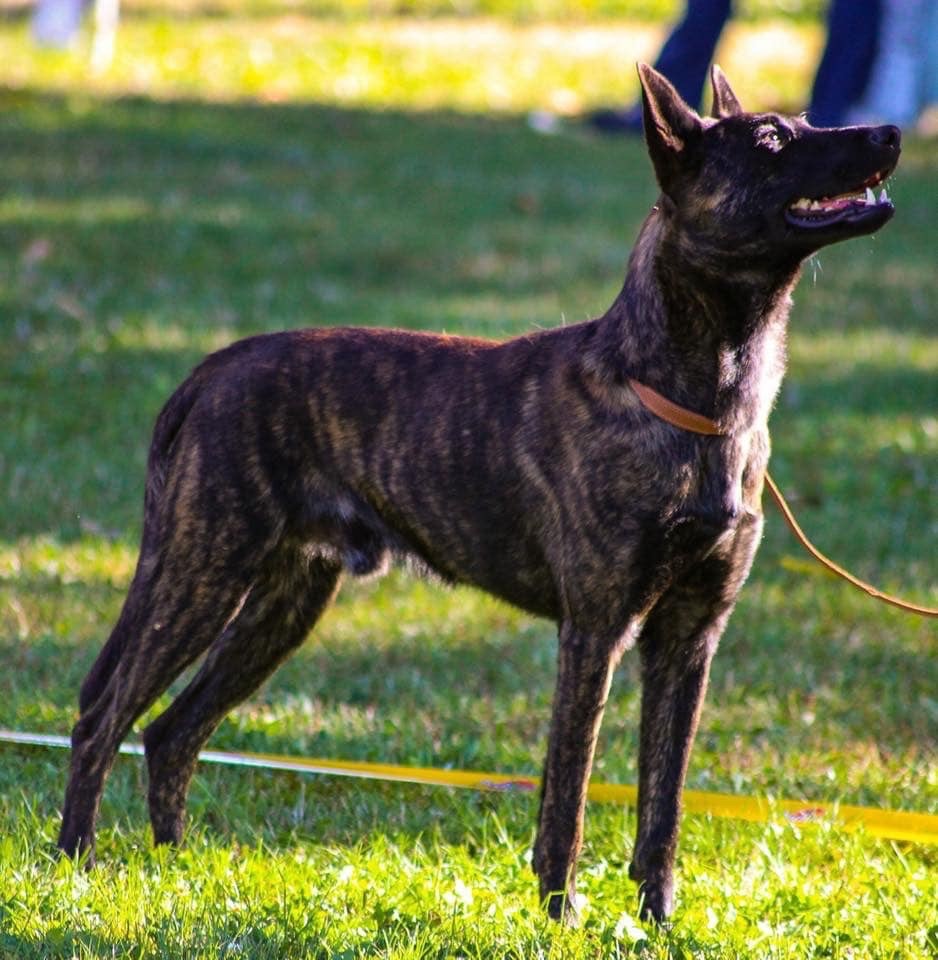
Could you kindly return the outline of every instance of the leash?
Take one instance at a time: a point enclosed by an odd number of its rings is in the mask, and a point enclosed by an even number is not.
[[[801,546],[827,570],[873,598],[908,612],[927,617],[938,617],[938,609],[915,604],[885,593],[872,585],[858,578],[826,556],[811,542],[798,523],[792,511],[774,480],[766,470],[765,477],[766,485],[779,510]],[[724,434],[713,420],[674,403],[653,389],[633,379],[629,379],[629,385],[646,409],[664,421],[690,432],[710,436],[720,436]]]
[[[799,826],[831,820],[847,830],[863,829],[869,836],[925,844],[938,844],[938,815],[876,808],[781,799],[773,801],[761,798],[688,790],[683,793],[682,807],[687,812],[753,822],[768,822],[780,811],[788,822]],[[198,755],[202,762],[271,770],[330,775],[430,786],[444,786],[498,793],[534,793],[540,787],[540,779],[507,774],[322,759],[259,753],[205,750]],[[590,783],[587,796],[594,802],[635,806],[638,788],[631,785]],[[66,736],[0,730],[0,742],[47,747],[68,748],[71,740]],[[123,743],[119,753],[142,756],[145,748],[139,743]]]

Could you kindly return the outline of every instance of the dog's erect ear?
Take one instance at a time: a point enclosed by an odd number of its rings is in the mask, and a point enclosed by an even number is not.
[[[711,81],[713,98],[711,114],[714,118],[721,119],[740,114],[744,112],[741,104],[732,90],[724,73],[718,65],[713,64],[711,68]]]
[[[690,150],[701,134],[702,124],[699,115],[686,104],[668,80],[647,64],[639,63],[638,70],[642,89],[644,133],[646,142],[659,184],[664,192],[668,193]]]

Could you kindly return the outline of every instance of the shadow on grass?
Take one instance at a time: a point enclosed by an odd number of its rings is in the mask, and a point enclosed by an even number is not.
[[[213,748],[533,774],[538,769],[545,740],[554,680],[555,631],[547,622],[531,622],[489,630],[486,615],[470,614],[464,630],[422,612],[420,635],[372,624],[351,641],[341,606],[241,709],[228,715],[210,742]],[[753,731],[787,737],[785,705],[820,696],[825,720],[843,741],[870,737],[866,707],[879,710],[874,739],[890,752],[928,745],[928,724],[919,713],[935,670],[932,653],[878,632],[861,644],[848,638],[849,623],[836,625],[837,636],[831,638],[830,604],[800,631],[789,627],[766,591],[753,589],[730,626],[717,662],[707,707],[716,717],[747,702]],[[75,716],[77,688],[105,640],[106,631],[84,638],[44,636],[25,644],[9,638],[0,642],[0,659],[12,668],[0,678],[0,695],[9,726],[15,719],[65,734]],[[639,678],[638,656],[629,652],[617,672],[602,736],[617,768],[633,758],[637,743]],[[138,730],[168,704],[192,674],[190,669],[138,724]],[[715,724],[728,747],[734,736],[747,734],[746,720],[737,730],[721,720]],[[863,686],[862,703],[847,696],[859,683]]]
[[[76,517],[88,514],[102,529],[137,530],[142,472],[151,425],[162,402],[202,354],[239,336],[272,329],[325,324],[393,325],[503,335],[560,322],[566,308],[578,320],[601,309],[617,289],[629,240],[652,193],[646,162],[634,145],[626,148],[631,170],[619,176],[620,152],[589,141],[542,141],[516,121],[456,115],[344,111],[312,105],[274,107],[52,97],[0,90],[0,246],[12,253],[1,266],[3,337],[0,341],[0,406],[14,414],[0,442],[0,538],[50,531],[69,540],[81,533]]]
[[[244,334],[288,327],[343,324],[390,325],[502,336],[599,314],[614,297],[639,223],[656,194],[642,144],[575,137],[540,138],[516,118],[338,109],[314,104],[264,105],[51,96],[0,90],[0,246],[12,253],[1,265],[0,407],[13,413],[0,441],[0,538],[50,532],[67,540],[82,535],[81,516],[97,527],[137,537],[143,469],[151,424],[162,402],[203,353]],[[934,377],[898,368],[812,381],[808,416],[819,418],[846,397],[862,414],[874,396],[878,414],[928,414],[934,409]],[[931,265],[928,244],[911,244],[902,231],[902,202],[927,194],[926,168],[896,183],[897,219],[876,241],[851,243],[851,262],[877,267]],[[890,325],[896,278],[872,311],[857,317],[855,331]],[[895,327],[905,333],[932,332],[932,317],[901,311]],[[824,283],[841,284],[836,266],[825,273]],[[824,330],[824,305],[810,323]],[[922,297],[912,270],[909,295]]]

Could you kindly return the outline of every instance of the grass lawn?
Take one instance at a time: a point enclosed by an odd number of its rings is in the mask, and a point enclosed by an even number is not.
[[[80,55],[36,55],[20,18],[0,20],[0,510],[0,727],[62,733],[74,722],[78,685],[115,619],[134,565],[149,428],[164,398],[204,352],[254,331],[322,324],[392,325],[503,336],[599,314],[617,292],[631,241],[656,193],[641,143],[598,140],[574,130],[546,139],[527,128],[525,111],[545,107],[568,112],[634,95],[633,59],[652,55],[661,30],[649,21],[571,24],[489,19],[317,19],[299,10],[229,5],[168,20],[143,7],[122,26],[114,67],[90,77]],[[529,859],[537,799],[204,767],[192,787],[188,844],[177,853],[150,849],[141,761],[119,759],[103,799],[98,868],[88,875],[51,855],[68,760],[65,752],[0,746],[0,958],[387,957],[928,958],[938,952],[938,849],[848,834],[834,825],[748,824],[688,815],[679,852],[678,910],[669,932],[638,924],[634,885],[624,877],[635,827],[633,810],[592,805],[579,877],[587,903],[582,929],[562,932],[541,919]],[[807,266],[792,315],[790,371],[774,416],[774,471],[817,543],[864,578],[934,606],[938,487],[938,275],[935,268],[938,143],[909,139],[891,189],[898,215],[880,235],[828,250]],[[718,656],[688,779],[693,789],[938,812],[938,646],[933,625],[872,603],[814,568],[769,506],[766,540]],[[395,574],[381,582],[347,587],[311,639],[256,697],[228,716],[212,747],[537,774],[544,750],[555,655],[554,628],[467,590],[448,591]],[[760,21],[736,24],[720,57],[745,103],[802,105],[820,35],[816,22]],[[597,758],[596,779],[635,782],[638,697],[636,657],[626,657],[616,679]]]

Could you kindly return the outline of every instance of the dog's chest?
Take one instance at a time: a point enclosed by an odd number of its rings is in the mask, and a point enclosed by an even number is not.
[[[632,465],[633,477],[618,481],[614,494],[598,488],[593,494],[605,509],[597,510],[598,532],[608,542],[610,556],[638,556],[633,568],[660,569],[666,576],[706,556],[722,544],[731,542],[741,522],[759,511],[759,492],[766,459],[767,438],[754,432],[739,438],[692,437],[684,445],[664,447],[652,461]]]

